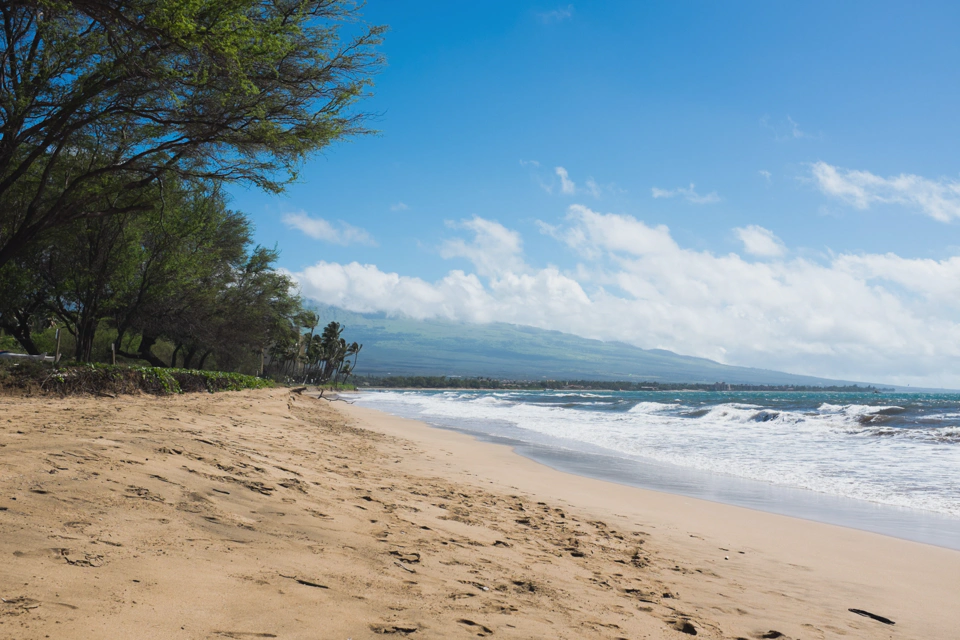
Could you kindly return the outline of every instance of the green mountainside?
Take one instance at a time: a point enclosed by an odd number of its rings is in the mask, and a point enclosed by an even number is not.
[[[822,385],[845,384],[849,382],[786,373],[768,370],[724,365],[707,359],[680,355],[666,350],[647,350],[623,343],[592,340],[559,332],[503,323],[471,324],[437,320],[419,320],[375,314],[360,314],[329,306],[315,304],[323,324],[335,320],[345,325],[344,337],[363,344],[357,371],[359,375],[414,375],[479,376],[520,380],[554,379],[617,380],[784,385]]]

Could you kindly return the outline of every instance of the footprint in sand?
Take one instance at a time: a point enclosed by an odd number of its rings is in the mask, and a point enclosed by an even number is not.
[[[413,624],[371,624],[370,627],[374,633],[384,635],[409,635],[418,631],[419,627]]]
[[[472,631],[476,632],[478,636],[484,637],[493,634],[493,630],[481,624],[468,619],[459,619],[457,622],[468,627]]]

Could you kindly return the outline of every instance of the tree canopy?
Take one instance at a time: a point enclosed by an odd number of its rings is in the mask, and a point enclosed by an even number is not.
[[[0,2],[0,266],[26,250],[43,231],[80,220],[150,210],[157,191],[147,188],[171,177],[242,182],[276,192],[295,176],[305,157],[340,139],[366,132],[367,115],[350,109],[363,95],[382,59],[375,49],[385,28],[360,24],[357,5],[349,0],[41,0]]]
[[[103,336],[110,335],[107,352],[159,366],[210,367],[264,373],[264,365],[303,374],[319,317],[305,311],[291,278],[276,266],[278,250],[253,245],[251,225],[244,214],[229,208],[224,186],[238,182],[277,193],[295,178],[303,160],[334,142],[367,133],[368,114],[354,109],[383,60],[376,50],[385,28],[363,24],[353,0],[0,0],[0,341],[11,335],[29,353],[38,354],[53,325],[66,329],[75,360],[103,360]],[[347,345],[337,334],[336,346],[329,342],[324,367],[340,377],[348,374],[360,345]]]

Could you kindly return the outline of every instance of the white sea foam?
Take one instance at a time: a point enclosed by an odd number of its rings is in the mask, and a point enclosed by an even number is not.
[[[883,406],[824,404],[810,411],[790,411],[752,404],[730,403],[697,406],[675,402],[639,402],[628,411],[601,411],[580,402],[578,407],[564,406],[571,395],[583,397],[587,394],[554,394],[560,402],[553,404],[523,393],[432,393],[390,392],[363,395],[360,402],[402,414],[455,425],[465,420],[475,425],[491,421],[515,425],[521,434],[558,439],[570,448],[599,447],[618,456],[645,458],[680,466],[892,505],[924,509],[960,517],[960,429],[955,420],[949,425],[904,429],[885,425],[883,421],[903,410],[900,406]],[[935,422],[936,414],[926,417]]]

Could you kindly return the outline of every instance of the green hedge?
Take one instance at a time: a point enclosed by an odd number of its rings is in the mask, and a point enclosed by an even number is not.
[[[213,392],[272,387],[271,381],[252,376],[226,372],[86,363],[66,364],[55,369],[48,365],[27,361],[28,362],[5,363],[0,371],[0,388],[61,395],[86,394],[117,394],[143,392],[155,395],[167,395],[191,392]]]

